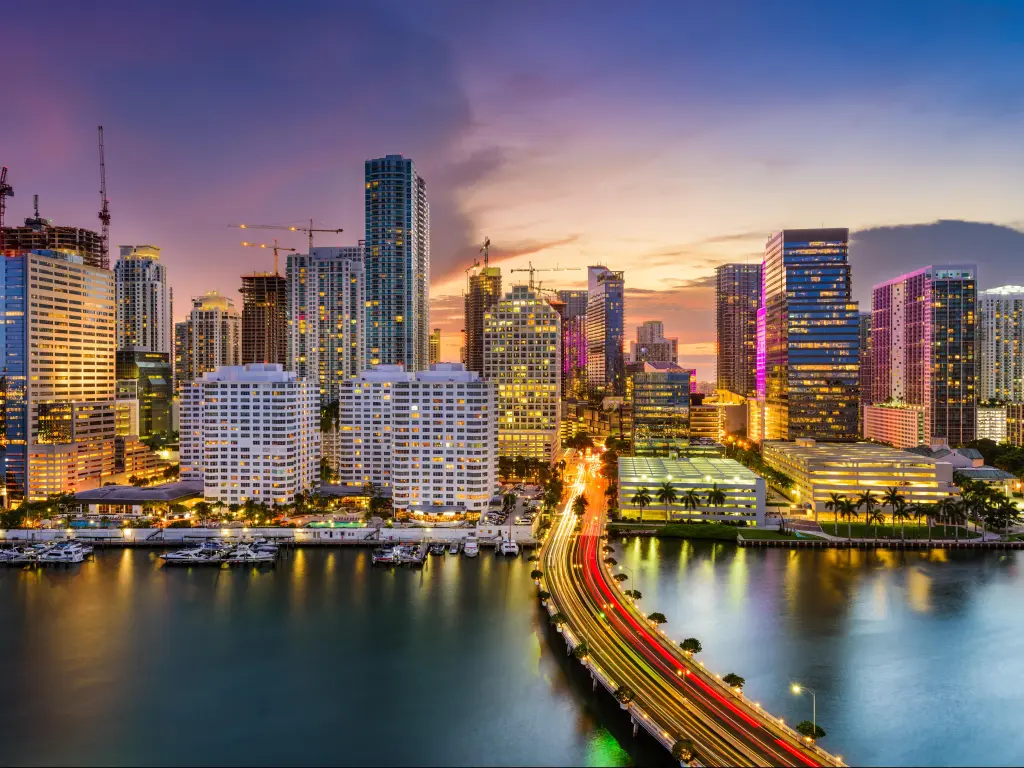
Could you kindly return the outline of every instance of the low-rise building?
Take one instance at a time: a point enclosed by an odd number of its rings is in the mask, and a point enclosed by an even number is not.
[[[693,456],[688,458],[636,457],[619,457],[618,464],[619,505],[622,517],[628,519],[670,519],[744,522],[749,525],[763,526],[765,511],[765,480],[739,463],[730,459],[707,456]],[[676,501],[668,506],[658,501],[658,491],[667,482],[676,494]],[[696,508],[687,507],[683,499],[692,491],[699,498]],[[641,509],[638,497],[642,488],[646,490],[652,501]],[[707,494],[715,490],[722,492],[721,503],[711,503]]]
[[[985,464],[983,455],[975,448],[950,448],[944,440],[930,446],[921,446],[910,450],[914,453],[951,465],[957,482],[961,482],[960,478],[983,483],[1008,496],[1013,492],[1020,489],[1020,483],[1013,474]]]
[[[762,456],[768,466],[789,476],[794,482],[792,492],[796,501],[812,510],[823,511],[833,492],[853,498],[870,489],[879,498],[891,487],[897,487],[907,503],[936,503],[958,492],[952,481],[953,468],[951,464],[912,452],[872,443],[819,443],[812,439],[800,439],[794,442],[766,441],[762,447]]]
[[[998,444],[1007,441],[1007,425],[1008,413],[1006,405],[989,405],[985,406],[979,405],[977,409],[977,439],[990,439]]]
[[[928,438],[926,426],[926,406],[898,403],[880,403],[863,406],[863,435],[865,439],[887,444],[896,448],[912,448],[926,443]]]
[[[1024,403],[1018,402],[1011,402],[1006,404],[1006,441],[1011,445],[1019,447],[1024,447]]]

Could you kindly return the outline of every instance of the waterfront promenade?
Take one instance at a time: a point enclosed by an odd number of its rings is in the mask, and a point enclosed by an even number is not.
[[[613,692],[624,686],[634,694],[619,701],[638,727],[643,727],[669,750],[682,737],[693,741],[698,764],[710,766],[745,765],[762,766],[843,765],[840,759],[808,743],[781,722],[728,686],[686,655],[625,596],[604,565],[602,552],[604,517],[603,498],[594,463],[576,465],[578,474],[563,512],[543,550],[544,588],[549,592],[548,609],[551,614],[561,613],[566,619],[560,630],[571,647],[585,641],[588,652],[584,660],[597,684]],[[573,499],[585,492],[591,507],[581,518],[570,512]]]

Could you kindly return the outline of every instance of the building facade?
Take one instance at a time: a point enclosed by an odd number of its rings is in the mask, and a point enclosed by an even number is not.
[[[1015,402],[1006,404],[1006,442],[1017,447],[1024,447],[1024,403]]]
[[[587,327],[588,295],[586,290],[560,290],[557,297],[565,304],[562,321],[562,384],[563,396],[571,398],[582,398],[586,396],[587,388]]]
[[[716,268],[716,332],[717,388],[745,396],[754,394],[756,390],[757,311],[760,303],[761,287],[761,264],[726,264]]]
[[[314,384],[300,379],[277,364],[252,364],[244,366],[222,366],[185,385],[181,394],[180,436],[181,480],[202,481],[205,499],[226,504],[241,504],[249,500],[270,505],[291,503],[297,493],[311,491],[319,481],[319,397]]]
[[[624,272],[610,270],[603,266],[589,266],[588,271],[587,352],[587,368],[588,386],[589,390],[622,396],[625,391],[624,329],[625,325]]]
[[[231,299],[212,291],[201,297],[193,297],[191,310],[188,319],[175,325],[175,366],[176,387],[179,392],[182,385],[222,366],[239,366],[241,358],[241,318]]]
[[[887,403],[863,406],[863,434],[865,439],[887,444],[896,448],[911,448],[928,443],[928,435],[925,406],[915,405]]]
[[[288,336],[288,294],[286,278],[278,274],[264,273],[255,273],[241,276],[242,311],[241,316],[241,364],[258,363],[272,363],[285,366],[287,362]]]
[[[171,294],[165,265],[160,262],[160,248],[152,245],[124,246],[120,247],[120,257],[114,266],[116,305],[116,323],[117,349],[157,353],[169,355],[173,353],[173,326]]]
[[[498,445],[500,456],[525,456],[551,462],[558,449],[561,406],[560,316],[541,295],[528,287],[516,286],[484,316],[484,378],[496,383],[498,408]]]
[[[852,301],[848,257],[849,234],[847,228],[784,230],[772,236],[767,243],[762,270],[762,295],[758,312],[757,367],[757,401],[762,404],[764,440],[791,440],[809,438],[838,442],[858,440],[859,384],[859,316],[856,302]]]
[[[476,266],[468,273],[466,293],[464,299],[464,357],[467,370],[482,373],[484,356],[484,315],[502,298],[502,279],[500,267],[484,267]]]
[[[88,265],[77,252],[48,250],[14,252],[9,249],[0,261],[0,297],[6,322],[0,325],[0,343],[5,355],[4,370],[0,380],[2,400],[2,452],[8,502],[24,499],[41,500],[51,495],[98,487],[113,471],[115,426],[115,289],[112,271]]]
[[[632,342],[629,357],[629,363],[658,362],[667,362],[674,363],[678,362],[678,339],[664,337],[664,325],[662,321],[649,320],[636,328],[636,341]]]
[[[644,369],[630,373],[629,387],[631,398],[633,455],[638,456],[677,456],[682,449],[688,446],[690,438],[690,412],[691,372],[671,363],[647,363],[630,364],[631,371],[635,366]]]
[[[296,372],[300,378],[315,381],[323,404],[337,400],[343,383],[359,374],[366,366],[366,275],[363,260],[363,250],[361,246],[312,248],[312,254],[290,254],[287,261],[289,334],[288,347],[288,369]]]
[[[1008,409],[1006,405],[994,405],[986,406],[978,405],[977,410],[977,439],[987,439],[997,443],[1007,442]]]
[[[985,400],[1024,402],[1024,286],[1008,285],[982,291],[978,295],[977,366],[978,399]]]
[[[116,376],[119,388],[126,381],[134,382],[133,392],[138,404],[139,411],[138,432],[132,432],[144,440],[155,437],[169,438],[173,430],[171,423],[171,405],[174,394],[171,356],[166,353],[119,350],[116,354]]]
[[[873,357],[871,340],[872,314],[868,312],[861,312],[859,316],[859,350],[860,372],[859,376],[860,388],[860,423],[859,433],[863,435],[865,422],[864,409],[872,403],[873,374],[872,370],[873,362]]]
[[[365,263],[367,280],[366,295],[367,308],[366,341],[367,365],[402,364],[409,372],[428,368],[430,239],[429,209],[424,180],[417,174],[412,160],[398,154],[365,161]]]
[[[972,265],[927,266],[874,287],[872,303],[872,364],[871,397],[873,403],[893,402],[925,406],[928,443],[943,437],[954,447],[974,441],[976,434],[976,267]]]
[[[431,333],[429,341],[429,363],[432,365],[440,361],[441,349],[441,328],[434,328]]]
[[[91,230],[75,227],[53,225],[49,220],[39,216],[38,207],[38,196],[36,196],[36,208],[34,216],[25,219],[24,227],[4,227],[4,253],[13,253],[39,251],[51,251],[75,255],[87,266],[109,268],[109,264],[104,264],[102,239],[99,233]]]

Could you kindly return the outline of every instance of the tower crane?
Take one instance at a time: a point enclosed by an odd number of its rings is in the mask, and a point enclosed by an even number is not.
[[[535,289],[535,283],[534,276],[536,272],[550,272],[573,271],[577,271],[581,268],[562,268],[557,266],[552,268],[534,268],[530,260],[528,268],[519,268],[510,270],[511,273],[520,272],[528,272],[530,276],[529,279],[529,286],[531,290]]]
[[[5,239],[4,228],[6,204],[6,197],[14,197],[14,191],[12,186],[7,180],[8,168],[4,165],[0,171],[0,251],[5,250]]]
[[[274,239],[274,244],[271,246],[266,244],[243,241],[240,245],[247,247],[272,248],[273,254],[274,275],[279,277],[279,259],[278,255],[279,251],[292,252],[296,252],[297,248],[279,246],[277,239]]]
[[[304,232],[308,233],[309,249],[312,250],[313,244],[314,232],[329,233],[340,233],[344,231],[342,228],[314,228],[313,223],[313,219],[310,218],[308,227],[303,227],[284,225],[250,224],[230,224],[227,226],[236,228],[249,229],[259,229]]]
[[[109,269],[109,227],[111,218],[109,208],[109,201],[107,197],[105,170],[105,160],[103,130],[102,124],[98,129],[98,138],[100,169],[100,194],[101,208],[97,216],[101,222],[101,259],[100,266],[105,269]]]
[[[488,266],[489,254],[489,250],[491,242],[489,237],[485,237],[481,247],[480,251],[484,256],[483,266],[486,268]]]

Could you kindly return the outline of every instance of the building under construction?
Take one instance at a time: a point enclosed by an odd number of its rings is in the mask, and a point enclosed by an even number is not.
[[[494,306],[502,297],[501,289],[502,285],[500,267],[475,266],[469,271],[467,290],[464,296],[465,310],[464,323],[465,343],[464,352],[466,369],[483,374],[484,352],[484,314]]]
[[[82,228],[66,226],[54,226],[51,221],[39,216],[38,205],[38,196],[35,198],[35,216],[26,218],[24,226],[4,228],[4,252],[18,252],[48,250],[75,254],[81,257],[85,265],[95,267],[103,266],[103,248],[101,235],[96,232]]]
[[[278,274],[256,273],[242,276],[241,293],[243,297],[242,316],[242,364],[257,363],[275,363],[287,366],[288,320],[287,302],[288,296],[286,277]]]

